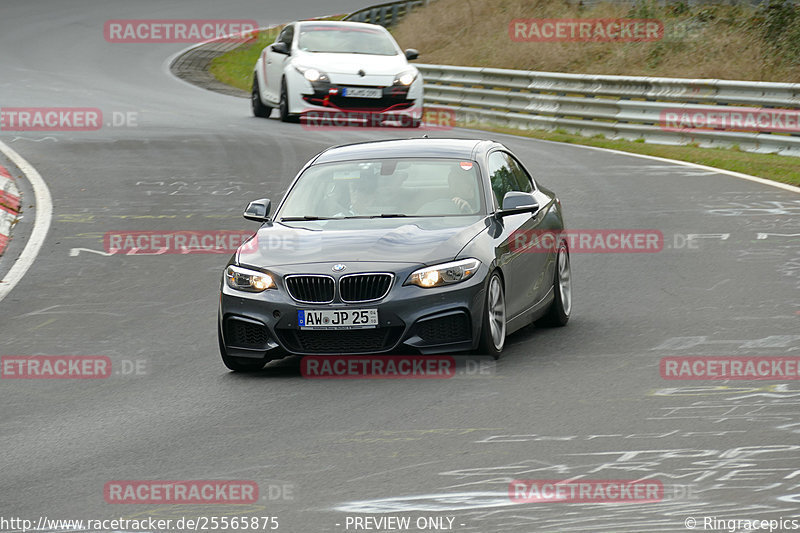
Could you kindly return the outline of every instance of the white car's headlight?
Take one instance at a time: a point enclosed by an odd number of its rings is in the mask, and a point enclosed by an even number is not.
[[[311,82],[315,82],[319,81],[326,82],[330,81],[328,75],[322,72],[315,68],[310,67],[306,67],[295,65],[295,69],[302,74],[307,80]]]
[[[416,271],[411,274],[405,284],[413,284],[425,288],[435,287],[452,284],[464,281],[473,276],[480,266],[480,261],[476,259],[465,259],[424,268]]]
[[[275,282],[269,274],[231,265],[225,270],[225,277],[227,285],[231,288],[238,290],[250,292],[263,292],[264,290],[276,288]]]
[[[407,86],[411,85],[417,76],[417,72],[413,70],[409,70],[401,73],[396,76],[393,81],[393,85],[400,85]]]

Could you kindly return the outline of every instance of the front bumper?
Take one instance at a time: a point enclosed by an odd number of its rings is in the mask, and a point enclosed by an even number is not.
[[[423,112],[423,84],[420,76],[409,86],[398,86],[381,84],[374,80],[361,80],[352,82],[340,83],[335,80],[331,82],[309,82],[296,72],[291,75],[290,87],[295,86],[300,90],[289,95],[290,113],[300,115],[313,112],[346,113],[356,116],[365,113],[421,119]],[[380,98],[343,97],[344,88],[361,88],[378,89],[382,92]]]
[[[395,278],[388,295],[379,301],[359,303],[344,303],[337,297],[331,304],[305,304],[292,300],[283,281],[283,275],[330,273],[333,262],[301,266],[292,265],[291,272],[272,268],[278,288],[260,293],[247,293],[231,289],[223,281],[219,309],[220,329],[226,351],[231,356],[258,358],[276,358],[285,353],[303,355],[405,353],[438,354],[474,349],[477,345],[483,311],[486,270],[485,265],[469,280],[452,286],[426,289],[415,286],[403,286],[404,280],[420,265],[408,265],[401,269],[390,269],[386,263],[348,263],[348,274],[360,272],[394,272]],[[296,311],[330,309],[345,310],[377,308],[379,324],[377,328],[352,330],[312,330],[298,328]]]

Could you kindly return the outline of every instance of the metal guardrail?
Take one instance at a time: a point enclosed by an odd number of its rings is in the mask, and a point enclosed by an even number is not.
[[[452,110],[460,123],[467,126],[488,124],[524,129],[560,129],[586,135],[600,135],[665,144],[697,143],[702,146],[719,147],[739,146],[742,150],[800,156],[800,126],[795,121],[795,133],[753,132],[706,129],[685,129],[673,131],[663,125],[662,112],[673,110],[691,112],[728,112],[745,107],[769,110],[774,108],[800,110],[800,84],[695,79],[653,78],[628,76],[586,75],[423,64],[417,64],[424,78],[425,105]]]
[[[364,22],[381,25],[385,27],[389,27],[395,24],[415,7],[427,5],[431,0],[402,0],[393,2],[371,6],[355,12],[347,16],[343,20],[359,22]]]

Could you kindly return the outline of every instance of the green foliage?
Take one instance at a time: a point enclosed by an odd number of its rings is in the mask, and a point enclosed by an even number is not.
[[[635,4],[628,10],[628,18],[658,18],[661,10],[655,0],[637,0]]]
[[[754,21],[759,28],[764,42],[768,44],[774,54],[781,56],[785,59],[794,63],[800,63],[800,6],[789,0],[771,0],[762,5]]]
[[[676,17],[687,15],[690,13],[690,8],[688,4],[683,1],[679,1],[681,2],[676,2],[667,6],[667,13],[669,16]]]

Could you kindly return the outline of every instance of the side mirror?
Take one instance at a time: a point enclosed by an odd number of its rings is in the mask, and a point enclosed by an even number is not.
[[[417,59],[419,56],[419,52],[415,49],[406,49],[405,51],[405,55],[406,59],[410,61],[413,60]]]
[[[539,209],[539,205],[532,193],[521,192],[517,191],[510,191],[505,194],[503,200],[501,210],[497,213],[500,217],[527,212],[536,213]]]
[[[271,207],[271,201],[268,199],[261,199],[249,203],[243,214],[245,219],[263,223],[269,221],[269,215]]]
[[[274,43],[271,47],[274,52],[279,53],[285,55],[290,55],[290,49],[286,43],[281,41],[281,42]]]

